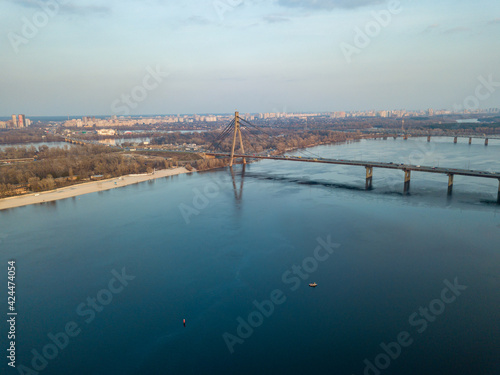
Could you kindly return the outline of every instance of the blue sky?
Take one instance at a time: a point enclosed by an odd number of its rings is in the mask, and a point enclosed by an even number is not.
[[[237,109],[243,112],[292,112],[382,109],[451,109],[475,93],[481,76],[500,83],[500,2],[496,0],[413,0],[389,1],[367,0],[193,0],[184,2],[165,0],[1,0],[0,51],[0,116],[23,112],[27,115],[103,115],[122,114],[123,95],[132,95],[133,105],[127,105],[129,114],[226,113]],[[481,108],[500,107],[500,86],[480,101]],[[357,30],[372,33],[360,44],[354,43]],[[151,70],[160,70],[160,79],[146,78]],[[52,3],[48,11],[42,10],[41,3]],[[380,22],[374,14],[386,15]],[[34,24],[34,31],[26,26],[26,22]]]

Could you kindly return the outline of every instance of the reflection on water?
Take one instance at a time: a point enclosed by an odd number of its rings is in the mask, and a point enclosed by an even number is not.
[[[57,208],[58,202],[59,201],[43,201],[43,202],[39,204],[42,205],[48,209],[53,211]]]
[[[357,144],[349,144],[330,146],[320,146],[306,150],[315,157],[355,160],[390,162],[416,165],[471,169],[492,172],[500,172],[500,140],[493,140],[488,147],[481,144],[454,144],[451,137],[436,137],[436,141],[428,143],[425,138],[396,139],[382,140],[363,140]],[[253,168],[252,173],[259,172],[260,178],[283,178],[305,180],[309,183],[332,184],[342,188],[364,190],[365,180],[365,169],[361,167],[334,165],[325,166],[320,164],[310,163],[300,166],[298,162],[283,162],[263,161],[258,168]],[[455,176],[452,200],[474,203],[485,201],[489,203],[497,201],[499,182],[495,179],[459,176]],[[446,196],[448,177],[444,175],[418,172],[413,171],[411,178],[410,196],[425,196],[429,199]],[[403,190],[403,171],[375,168],[373,179],[373,194],[401,194]],[[277,165],[272,163],[287,163]]]
[[[236,201],[240,201],[242,199],[244,182],[246,166],[246,164],[242,164],[241,169],[240,181],[240,185],[238,189],[237,186],[236,180],[237,178],[233,166],[229,167],[232,179],[234,193]]]

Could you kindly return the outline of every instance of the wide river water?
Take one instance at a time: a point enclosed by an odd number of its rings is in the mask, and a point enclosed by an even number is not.
[[[499,181],[456,176],[453,197],[447,198],[447,176],[413,172],[410,195],[403,195],[403,172],[374,169],[374,190],[365,192],[365,168],[282,161],[264,161],[241,167],[177,176],[45,204],[0,211],[2,310],[7,313],[7,261],[16,260],[16,370],[8,366],[7,314],[1,327],[2,374],[92,375],[107,374],[371,374],[432,375],[459,374],[492,375],[500,373],[500,208],[496,202]],[[491,140],[488,148],[478,139],[470,147],[463,138],[457,145],[449,138],[433,138],[429,144],[425,139],[372,140],[306,149],[303,154],[325,157],[500,171],[500,141]]]

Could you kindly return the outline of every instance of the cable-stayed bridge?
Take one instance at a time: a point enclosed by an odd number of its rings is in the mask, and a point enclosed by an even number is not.
[[[218,136],[209,148],[215,150],[206,152],[205,155],[209,157],[221,157],[230,158],[230,166],[234,165],[235,159],[241,159],[244,165],[248,159],[266,159],[278,161],[287,161],[328,164],[345,165],[363,167],[366,169],[366,189],[369,190],[373,188],[373,174],[374,168],[396,169],[404,172],[404,185],[403,189],[404,193],[408,193],[410,189],[411,176],[412,172],[420,172],[440,174],[444,174],[448,176],[448,196],[453,193],[454,176],[462,176],[497,179],[499,182],[497,201],[500,205],[500,172],[481,171],[466,169],[447,168],[430,166],[412,165],[400,163],[352,160],[322,158],[314,155],[306,156],[292,156],[276,155],[257,153],[245,153],[242,132],[242,128],[246,128],[250,134],[266,134],[262,129],[240,117],[237,111],[234,118]],[[232,137],[231,152],[216,151],[228,137]],[[236,148],[238,144],[240,148],[240,152],[236,153]]]

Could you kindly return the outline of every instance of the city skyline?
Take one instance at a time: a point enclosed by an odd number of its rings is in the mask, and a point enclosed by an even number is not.
[[[473,3],[462,1],[343,1],[334,0],[312,1],[194,1],[189,4],[180,4],[169,1],[115,2],[49,0],[42,2],[23,0],[3,2],[0,6],[7,17],[1,28],[3,36],[0,46],[5,53],[0,65],[7,74],[2,77],[0,115],[7,117],[14,113],[26,113],[32,116],[50,116],[91,113],[101,116],[158,113],[231,113],[236,108],[245,113],[365,111],[406,108],[410,110],[475,108],[484,109],[499,107],[500,99],[500,47],[497,36],[500,30],[500,4],[491,0],[483,0]]]

